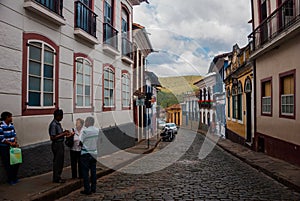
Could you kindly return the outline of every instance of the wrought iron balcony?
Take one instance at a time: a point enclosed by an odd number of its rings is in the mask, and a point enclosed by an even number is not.
[[[97,16],[90,8],[80,1],[76,1],[75,4],[75,28],[79,28],[83,30],[96,38],[96,20]]]
[[[61,16],[62,16],[63,4],[63,0],[36,0],[34,1],[41,5],[45,7],[49,10]]]
[[[122,37],[122,56],[125,56],[132,60],[133,58],[132,46],[132,42],[126,37]]]
[[[248,36],[249,40],[253,40],[253,49],[254,51],[260,48],[265,44],[273,40],[280,34],[290,28],[297,22],[300,20],[300,10],[295,7],[294,0],[286,0],[259,25],[252,33]]]
[[[200,108],[204,108],[208,109],[212,108],[212,107],[214,103],[214,101],[212,100],[200,100],[198,101],[199,107]]]
[[[104,23],[103,26],[103,43],[109,45],[115,49],[118,50],[118,32],[112,25],[108,23]]]

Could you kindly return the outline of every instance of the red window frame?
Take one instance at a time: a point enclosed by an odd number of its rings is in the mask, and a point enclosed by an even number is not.
[[[267,77],[269,78],[262,79],[261,82],[261,116],[267,116],[272,117],[273,115],[273,90],[272,81],[272,77]],[[262,105],[263,99],[264,89],[264,85],[266,82],[270,82],[271,84],[271,109],[270,114],[266,113],[263,113],[263,103]]]
[[[121,79],[121,98],[122,110],[130,110],[131,108],[131,102],[130,102],[131,100],[129,99],[129,105],[128,107],[124,107],[123,104],[123,89],[122,76]],[[129,94],[132,94],[130,93],[131,91],[131,77],[128,71],[126,70],[122,70],[121,77],[123,74],[127,74],[129,77],[130,85]]]
[[[279,117],[282,118],[295,119],[296,117],[296,69],[292,69],[294,70],[287,71],[279,74]],[[282,88],[282,84],[281,80],[285,77],[290,76],[293,75],[294,81],[294,114],[292,115],[286,115],[282,114],[281,107],[281,102]]]
[[[53,114],[54,111],[58,108],[59,108],[59,101],[58,97],[59,91],[59,46],[50,39],[45,36],[35,33],[23,33],[23,43],[22,74],[22,116],[36,115],[40,115]],[[54,84],[55,82],[54,99],[55,103],[53,108],[42,109],[38,108],[28,108],[27,103],[28,95],[27,91],[28,77],[28,71],[27,73],[28,65],[27,67],[28,61],[27,63],[28,57],[28,49],[27,44],[29,40],[36,40],[47,43],[48,44],[53,48],[55,49],[55,77]]]
[[[103,65],[102,82],[102,92],[103,106],[102,108],[103,112],[110,111],[115,111],[116,107],[116,78],[115,67],[113,65],[109,64],[105,64]],[[111,69],[114,73],[114,87],[113,85],[114,91],[114,105],[112,106],[105,106],[104,101],[104,70],[107,68]]]
[[[94,67],[93,61],[88,55],[81,53],[74,53],[73,73],[73,91],[74,89],[73,98],[73,107],[74,113],[81,113],[92,112],[94,108],[94,104],[93,87],[93,76],[94,70],[93,65]],[[91,77],[91,104],[90,108],[77,108],[76,103],[76,77],[76,59],[78,58],[83,58],[87,60],[91,63],[92,68]]]

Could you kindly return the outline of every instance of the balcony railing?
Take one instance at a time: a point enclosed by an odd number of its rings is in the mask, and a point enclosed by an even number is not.
[[[214,101],[212,100],[199,100],[198,102],[199,108],[204,108],[208,109],[212,108],[212,107],[214,103]]]
[[[270,41],[280,34],[282,32],[286,30],[294,24],[300,19],[300,14],[299,9],[297,9],[294,3],[294,0],[286,0],[259,25],[248,37],[248,38],[254,42],[253,50],[259,49],[261,46]]]
[[[95,37],[96,37],[96,20],[97,16],[90,8],[80,1],[76,1],[75,4],[75,28],[79,28],[83,30],[89,34]]]
[[[122,37],[122,56],[125,56],[131,59],[132,61],[133,57],[132,46],[132,42],[125,37]]]
[[[36,0],[34,1],[40,4],[48,9],[53,12],[61,16],[62,16],[63,4],[63,0]]]
[[[104,44],[107,44],[111,46],[117,50],[118,48],[118,32],[113,26],[108,23],[104,23],[103,26],[103,30],[104,28],[103,33],[104,33],[103,36],[103,40]]]

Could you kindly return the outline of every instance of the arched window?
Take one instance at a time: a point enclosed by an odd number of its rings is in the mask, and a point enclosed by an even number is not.
[[[91,108],[93,100],[92,95],[92,85],[93,87],[92,80],[92,62],[85,55],[78,53],[76,54],[75,55],[75,69],[76,73],[75,82],[75,94],[76,92],[75,99],[75,107],[76,109],[83,108]]]
[[[242,116],[243,110],[242,105],[243,97],[242,99],[243,95],[242,97],[243,91],[243,87],[241,81],[239,81],[238,84],[238,90],[237,94],[238,93],[237,97],[238,101],[238,117],[237,115],[238,120],[242,120]]]
[[[58,65],[59,61],[58,57],[59,53],[59,48],[56,44],[46,37],[38,34],[24,33],[23,38],[23,50],[23,67],[22,74],[23,72],[22,85],[22,115],[29,115],[52,114],[54,110],[58,107]]]
[[[211,90],[212,89],[208,88],[208,100],[211,100]]]
[[[231,108],[230,105],[230,98],[231,96],[230,89],[228,86],[227,91],[227,115],[229,119],[230,117]]]
[[[245,93],[251,93],[252,91],[252,85],[251,80],[248,76],[247,79],[246,78],[244,89]]]
[[[130,107],[130,76],[127,71],[126,73],[125,70],[122,74],[122,108],[125,109],[129,109]]]
[[[237,85],[233,85],[232,88],[232,102],[233,118],[236,119],[237,119],[238,111],[238,100],[237,96],[238,92],[237,93],[238,89]]]
[[[204,88],[203,91],[203,98],[204,96],[203,100],[206,100],[206,88]]]
[[[203,124],[206,124],[206,115],[204,111],[203,114]]]
[[[111,66],[106,66],[105,68],[104,66],[103,79],[103,107],[104,105],[103,110],[106,111],[111,110],[115,108],[115,75],[114,68]]]

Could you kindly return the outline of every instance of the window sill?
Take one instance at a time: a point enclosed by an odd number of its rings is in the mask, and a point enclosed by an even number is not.
[[[111,46],[107,44],[103,44],[103,51],[107,53],[113,55],[111,56],[116,56],[120,55],[120,52],[118,50]]]
[[[103,112],[111,111],[115,111],[115,106],[111,106],[113,107],[103,107]]]
[[[64,25],[66,24],[66,20],[64,18],[53,12],[52,12],[34,1],[35,0],[25,0],[24,4],[23,5],[24,8],[29,10],[43,17],[44,17],[49,20],[58,25]]]
[[[130,58],[126,56],[123,55],[121,59],[122,59],[122,61],[130,65],[134,63],[134,61]]]
[[[99,44],[99,42],[97,38],[89,34],[83,30],[79,28],[75,28],[74,31],[74,35],[75,35],[85,40],[94,45]]]
[[[26,116],[41,115],[48,115],[53,114],[53,112],[58,108],[54,107],[56,108],[42,109],[37,108],[35,109],[30,109],[28,108],[22,111],[22,116]]]
[[[131,107],[122,107],[122,110],[131,110]]]
[[[291,119],[295,119],[295,114],[291,115],[281,114],[278,116],[281,118]]]
[[[74,108],[74,113],[86,113],[93,112],[93,108],[91,107],[89,108]]]

